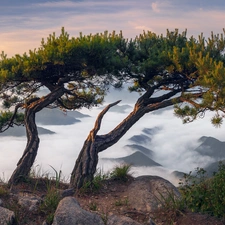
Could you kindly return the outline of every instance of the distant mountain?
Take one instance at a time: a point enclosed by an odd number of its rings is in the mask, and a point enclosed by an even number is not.
[[[174,171],[170,174],[179,179],[183,179],[185,174],[186,173],[178,171]]]
[[[64,112],[57,109],[50,109],[46,108],[37,113],[36,120],[36,121],[38,124],[49,125],[68,125],[73,124],[81,121],[74,118],[74,117],[69,115],[65,112],[64,114]]]
[[[218,169],[221,162],[224,166],[225,164],[225,160],[220,160],[222,161],[218,161],[210,164],[203,169],[207,172],[208,177],[209,176],[211,176],[216,172],[218,172]]]
[[[90,115],[84,114],[78,111],[74,110],[75,111],[70,111],[66,112],[66,114],[75,118],[81,118],[90,117]]]
[[[13,126],[15,127],[10,127],[9,129],[2,133],[0,133],[0,137],[4,137],[9,136],[19,137],[26,136],[26,134],[25,127],[23,126]],[[39,135],[49,134],[53,134],[56,133],[52,131],[41,127],[38,127],[38,131]]]
[[[131,164],[133,166],[146,166],[150,167],[157,166],[161,166],[161,165],[148,157],[144,154],[138,151],[128,156],[119,158],[103,158],[103,160],[107,160],[114,161],[122,162],[127,164]]]
[[[160,127],[154,127],[152,128],[145,128],[141,131],[144,133],[149,136],[152,136],[159,132],[159,131],[163,129]]]
[[[126,113],[126,110],[131,109],[133,108],[129,105],[125,104],[126,105],[116,105],[112,107],[111,107],[109,111],[111,112],[122,113]],[[99,108],[103,110],[106,106],[102,107]]]
[[[134,142],[136,144],[146,144],[151,141],[151,138],[149,136],[142,134],[138,135],[135,135],[130,138],[129,137],[129,141]]]
[[[154,152],[151,150],[140,145],[134,144],[130,145],[125,145],[124,148],[126,148],[136,151],[134,152],[139,151],[140,151],[140,152],[145,154],[147,156],[151,158],[154,156]]]
[[[202,143],[193,151],[197,151],[197,152],[202,155],[211,157],[215,159],[216,160],[220,160],[225,159],[225,142],[222,142],[217,139],[216,138],[203,136],[198,141]]]

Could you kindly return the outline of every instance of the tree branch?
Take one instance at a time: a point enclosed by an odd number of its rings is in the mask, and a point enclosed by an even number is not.
[[[110,108],[116,105],[120,102],[122,101],[120,100],[117,101],[106,106],[101,112],[98,116],[95,122],[94,128],[90,131],[90,133],[92,140],[94,140],[101,126],[101,123],[104,116],[106,114]]]

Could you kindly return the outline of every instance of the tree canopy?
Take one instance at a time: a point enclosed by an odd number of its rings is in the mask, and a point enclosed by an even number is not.
[[[132,76],[134,79],[134,85],[130,87],[130,91],[138,91],[144,93],[147,91],[151,93],[162,90],[166,91],[160,96],[146,100],[145,104],[151,104],[155,102],[161,102],[166,99],[170,98],[180,92],[180,101],[186,104],[175,104],[175,111],[176,115],[182,118],[184,122],[190,122],[197,118],[198,115],[203,115],[208,110],[217,112],[212,119],[213,124],[217,125],[221,124],[224,113],[225,75],[225,66],[224,68],[225,57],[224,53],[225,47],[225,42],[224,33],[215,35],[212,33],[210,38],[205,38],[202,33],[197,39],[192,36],[188,39],[186,32],[179,33],[178,30],[171,32],[167,31],[167,36],[160,35],[150,32],[145,32],[138,37],[131,44],[130,50],[128,54],[132,62]]]
[[[137,100],[133,110],[123,121],[110,132],[104,135],[97,135],[102,118],[109,108],[119,102],[112,103],[97,119],[95,127],[90,133],[81,152],[71,177],[71,183],[77,182],[81,186],[87,175],[91,179],[98,161],[97,154],[116,143],[139,119],[149,112],[170,106],[175,105],[175,114],[186,122],[194,121],[199,115],[203,115],[208,110],[217,112],[212,119],[213,124],[220,125],[224,116],[225,101],[224,56],[225,41],[224,34],[216,35],[212,34],[210,38],[205,38],[202,33],[198,38],[187,37],[186,30],[180,34],[178,30],[172,31],[167,31],[166,35],[158,35],[149,31],[129,40],[123,37],[122,33],[117,34],[106,32],[99,34],[75,37],[70,38],[68,33],[62,28],[61,34],[57,37],[54,33],[45,40],[43,39],[39,48],[20,55],[9,58],[3,53],[0,62],[0,95],[3,105],[6,109],[14,109],[14,113],[7,110],[1,113],[0,122],[0,130],[3,131],[14,124],[20,125],[24,120],[27,134],[27,145],[22,157],[19,161],[9,183],[13,183],[22,176],[27,176],[36,156],[39,142],[35,118],[35,114],[46,107],[56,107],[66,110],[74,110],[83,107],[91,107],[102,102],[109,85],[119,87],[128,80],[130,84],[129,90],[140,92],[141,96]],[[41,88],[47,88],[49,93],[39,97]],[[24,109],[24,116],[17,110]],[[92,154],[91,160],[86,158]],[[82,174],[83,178],[78,176]]]
[[[100,34],[84,36],[81,34],[76,38],[70,38],[68,33],[63,28],[61,33],[58,38],[54,33],[48,37],[46,41],[43,38],[41,45],[38,49],[31,50],[27,53],[9,58],[3,52],[1,56],[0,67],[0,93],[4,108],[9,108],[13,106],[18,105],[25,108],[26,102],[31,100],[34,101],[41,88],[46,88],[51,92],[57,88],[63,86],[63,94],[52,102],[52,107],[58,107],[69,110],[76,109],[83,107],[91,107],[102,102],[108,84],[118,84],[123,76],[121,67],[125,60],[117,53],[117,49],[125,47],[126,42],[121,33],[116,35],[115,31],[111,34],[107,32]],[[2,114],[2,119],[1,128],[4,129],[4,125],[8,125],[8,117]],[[21,118],[14,117],[19,121]]]

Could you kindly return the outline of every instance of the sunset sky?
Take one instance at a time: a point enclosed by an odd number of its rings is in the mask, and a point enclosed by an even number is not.
[[[134,37],[139,34],[144,30],[150,30],[158,34],[165,33],[167,28],[171,30],[178,28],[181,32],[187,28],[189,37],[191,35],[196,36],[202,32],[208,37],[211,32],[218,33],[222,32],[224,26],[225,16],[225,0],[219,0],[141,0],[137,1],[133,0],[116,0],[112,1],[106,0],[49,0],[50,1],[42,0],[1,0],[1,4],[0,25],[1,29],[0,36],[0,51],[4,51],[9,56],[19,53],[20,54],[26,52],[30,49],[38,48],[42,38],[46,38],[52,32],[60,33],[61,27],[65,27],[66,31],[72,36],[78,36],[80,31],[84,34],[103,32],[107,30],[110,32],[114,30],[118,32],[122,30],[125,37],[130,38]]]
[[[109,33],[114,30],[118,33],[121,29],[125,38],[133,38],[143,32],[149,30],[158,34],[166,33],[166,29],[173,30],[177,27],[181,32],[188,29],[188,37],[192,35],[197,38],[202,32],[207,38],[212,32],[221,33],[225,27],[225,0],[219,0],[128,0],[83,0],[19,0],[0,0],[0,25],[1,29],[0,36],[0,52],[3,51],[10,57],[16,54],[22,54],[40,46],[41,39],[56,31],[57,36],[63,27],[72,36],[78,36],[80,32],[86,34],[103,32],[108,29]],[[190,124],[183,125],[181,120],[174,117],[172,108],[160,114],[154,113],[147,115],[142,119],[114,146],[102,153],[101,157],[120,157],[129,154],[123,147],[133,135],[141,134],[143,128],[161,127],[163,131],[156,133],[148,147],[157,153],[157,161],[168,169],[188,172],[202,163],[211,162],[209,158],[203,157],[199,159],[192,150],[199,145],[198,140],[201,136],[212,136],[224,142],[225,125],[219,129],[213,128],[210,122],[211,115],[207,114],[204,120],[200,119]],[[40,149],[35,164],[48,171],[51,164],[57,171],[61,170],[68,176],[71,172],[78,154],[89,132],[93,127],[94,122],[100,109],[97,108],[91,111],[87,110],[83,112],[92,116],[82,120],[82,122],[64,127],[56,126],[50,126],[44,127],[57,133],[54,135],[41,137]],[[23,152],[26,145],[26,136],[17,138],[7,137],[1,138],[0,145],[1,152],[0,165],[0,173],[8,179]],[[101,130],[103,134],[108,132],[119,123],[129,112],[121,114],[110,112],[105,117]],[[107,95],[107,103],[124,98],[122,104],[128,104],[138,97],[124,91],[117,94],[114,90],[113,95]],[[143,172],[148,173],[145,167]]]

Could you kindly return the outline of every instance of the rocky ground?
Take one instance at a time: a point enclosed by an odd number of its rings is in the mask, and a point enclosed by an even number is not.
[[[137,195],[132,199],[128,191],[128,187],[134,182],[134,178],[130,177],[127,182],[116,180],[107,180],[102,183],[102,186],[92,190],[83,189],[78,193],[74,195],[82,208],[88,211],[96,213],[100,215],[103,221],[107,221],[107,218],[111,215],[126,216],[144,225],[150,224],[149,221],[150,217],[154,221],[156,225],[172,224],[181,225],[221,225],[225,224],[225,221],[210,216],[197,213],[193,213],[188,211],[181,211],[177,210],[172,207],[168,207],[152,211],[154,212],[144,212],[144,210],[140,210],[137,205],[131,201],[138,201],[134,198],[139,196]],[[44,199],[49,191],[51,187],[54,192],[56,183],[52,183],[50,188],[48,181],[44,179],[33,179],[28,182],[19,185],[10,190],[3,184],[0,187],[0,192],[1,206],[9,209],[15,212],[16,221],[18,225],[42,225],[46,218],[48,213],[39,207],[35,210],[30,210],[27,208],[18,204],[18,196],[37,196],[37,199]],[[61,183],[58,189],[63,190],[69,186]]]

